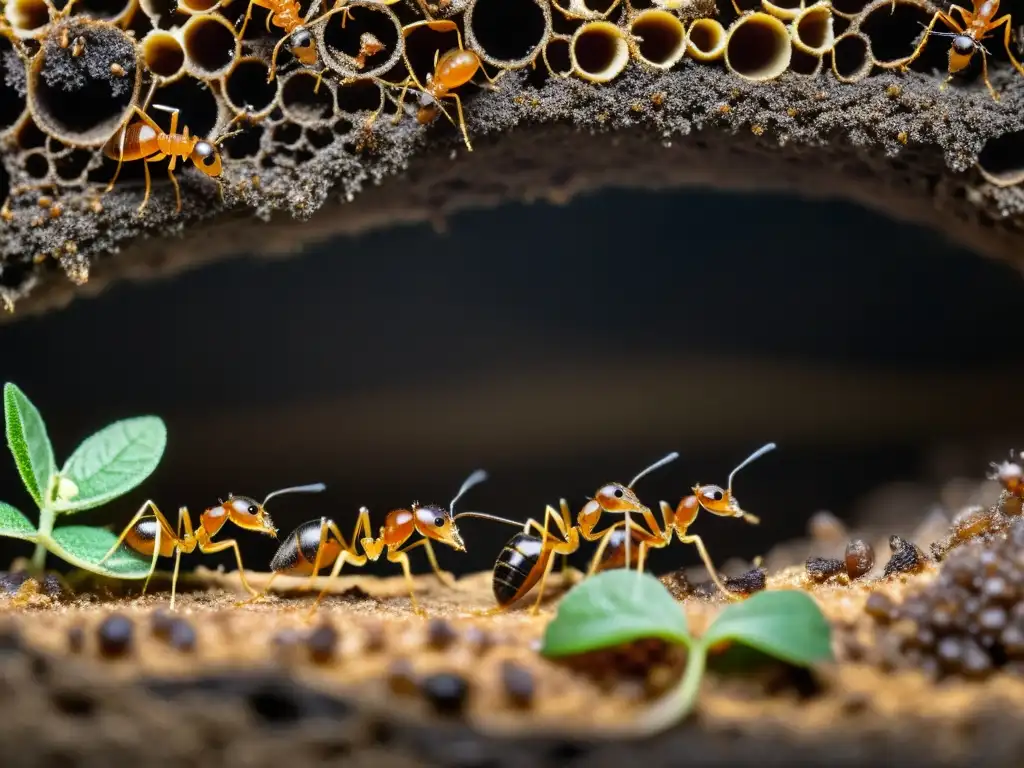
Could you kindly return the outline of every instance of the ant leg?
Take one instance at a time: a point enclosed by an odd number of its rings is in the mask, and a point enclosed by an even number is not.
[[[990,27],[990,31],[994,31],[1000,24],[1005,24],[1004,42],[1004,46],[1012,64],[1018,72],[1024,75],[1024,67],[1011,52],[1011,36],[1012,32],[1011,23],[1011,16],[1008,14],[999,19]]]
[[[437,577],[442,584],[450,589],[455,589],[455,580],[441,570],[437,561],[435,552],[429,539],[424,539],[425,548],[429,562]]]
[[[138,215],[142,216],[145,208],[147,206],[151,190],[151,177],[149,169],[148,159],[143,165],[145,180],[145,189],[144,198],[138,209]]]
[[[251,19],[252,9],[257,4],[256,0],[250,0],[247,6],[247,9],[243,23],[238,32],[238,39],[242,39],[248,24]]]
[[[182,209],[182,204],[179,184],[174,174],[172,167],[168,167],[168,175],[174,187],[176,198],[176,212],[180,213]],[[171,165],[173,165],[173,159],[172,157]]]
[[[554,563],[554,558],[551,553],[547,555],[547,559],[543,573],[537,587],[537,597],[530,610],[530,615],[537,615],[543,598],[546,582]]]
[[[171,594],[170,599],[169,610],[173,612],[174,608],[176,593],[176,584],[178,579],[181,553],[181,549],[180,547],[176,549],[175,558],[175,563],[172,576]]]
[[[312,572],[310,576],[300,589],[303,591],[309,591],[318,575],[322,566],[322,561],[323,551],[326,544],[328,531],[328,522],[326,518],[322,518],[316,556],[313,563]],[[301,542],[297,533],[295,537],[298,548],[297,551],[301,552]],[[344,545],[344,539],[340,540]]]
[[[987,87],[995,102],[999,102],[1000,100],[999,94],[996,92],[989,79],[988,75],[987,60],[987,56],[984,50],[981,50],[982,62],[982,78],[984,83]]]
[[[328,577],[324,587],[319,594],[307,614],[307,620],[311,619],[318,609],[319,605],[329,592],[331,583],[340,573],[342,566],[347,562],[352,563],[355,567],[360,567],[366,564],[367,560],[366,556],[359,556],[354,554],[349,550],[343,550],[335,562],[333,567]]]
[[[409,88],[412,84],[412,78],[408,78],[402,85],[402,89],[397,104],[397,111],[394,119],[392,122],[393,125],[397,125],[404,113],[402,109],[403,103]]]
[[[944,12],[940,10],[935,13],[927,26],[923,35],[921,41],[910,55],[901,59],[883,63],[879,62],[878,66],[883,69],[898,69],[904,72],[908,66],[919,57],[930,38],[932,30],[937,22],[941,21],[952,29],[958,32],[962,32],[961,26]]]
[[[607,528],[603,535],[596,551],[591,560],[587,575],[588,579],[596,573],[612,535],[616,528],[625,524],[623,520],[614,524]],[[625,567],[629,567],[628,561]],[[629,535],[629,530],[626,534]]]
[[[468,135],[468,130],[465,123],[461,100],[458,94],[452,93],[448,95],[455,101],[459,117],[459,125],[462,131],[466,145],[469,151],[472,151],[472,147]],[[451,120],[450,114],[448,119]],[[440,101],[437,102],[440,106]]]
[[[269,593],[270,587],[274,580],[279,574],[275,572],[271,576],[263,590],[263,591],[245,600],[234,603],[234,607],[238,607],[250,604],[259,601]]]
[[[270,70],[267,82],[270,83],[275,79],[276,71],[276,60],[282,45],[288,38],[283,36],[274,47],[271,60]]]
[[[239,547],[234,539],[219,542],[199,541],[199,550],[204,554],[214,554],[229,549],[233,549],[235,554],[237,563],[240,580],[244,588],[252,595],[260,594],[251,587],[245,577],[245,573]]]
[[[314,88],[314,94],[317,94],[320,86],[322,82],[323,75],[331,68],[325,67],[318,75],[316,84]]]
[[[680,534],[679,538],[682,543],[691,544],[695,545],[710,575],[712,580],[722,593],[732,600],[736,600],[741,599],[727,589],[718,576],[704,544],[700,537],[696,535],[684,535]]]
[[[389,550],[387,556],[389,562],[399,563],[402,567],[405,579],[409,588],[411,607],[412,611],[418,616],[425,617],[426,613],[423,609],[419,607],[415,594],[415,583],[412,577],[408,556],[406,551],[396,550]],[[422,542],[416,542],[415,546]]]

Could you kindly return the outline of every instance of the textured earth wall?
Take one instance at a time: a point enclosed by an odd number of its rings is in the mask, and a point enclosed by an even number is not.
[[[925,0],[751,3],[703,0],[575,0],[565,7],[548,0],[368,0],[266,8],[233,0],[83,0],[58,8],[42,0],[5,0],[0,41],[0,159],[0,299],[16,318],[98,290],[113,278],[161,273],[232,253],[289,252],[308,242],[409,220],[439,220],[457,208],[539,197],[562,200],[581,190],[610,185],[661,187],[694,184],[844,197],[937,229],[989,256],[1017,260],[1024,212],[1024,84],[1012,2],[998,12],[1012,17],[976,47],[969,66],[946,84],[951,27],[939,19],[919,56],[914,53],[938,7]],[[466,121],[462,134],[459,105],[436,86],[459,83],[482,61],[472,83],[455,86]],[[180,188],[181,210],[164,161],[148,163],[167,151],[177,155],[173,175]],[[176,137],[159,136],[171,129],[172,109],[178,109]],[[123,165],[109,190],[125,134]],[[152,176],[152,192],[146,200],[145,170]],[[447,57],[460,43],[470,54]],[[993,90],[984,84],[983,57]]]

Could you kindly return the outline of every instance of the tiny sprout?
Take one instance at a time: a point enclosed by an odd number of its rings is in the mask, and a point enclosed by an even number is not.
[[[687,667],[678,685],[628,728],[631,734],[652,734],[664,730],[687,716],[695,705],[710,649],[735,644],[742,645],[795,666],[809,666],[832,659],[830,626],[812,597],[796,590],[776,590],[760,592],[742,602],[727,605],[701,637],[690,636],[684,611],[658,579],[646,573],[639,574],[619,570],[600,573],[574,587],[562,600],[555,618],[549,623],[542,642],[541,654],[550,658],[566,657],[655,637],[687,647]]]
[[[36,545],[31,567],[43,571],[47,551],[51,552],[72,565],[103,575],[129,579],[143,579],[147,572],[146,561],[127,553],[101,565],[99,560],[116,537],[104,528],[85,526],[54,526],[57,516],[99,507],[133,490],[154,471],[162,457],[166,443],[166,428],[162,420],[151,415],[115,422],[84,440],[59,470],[43,417],[25,394],[13,382],[4,385],[5,426],[7,441],[23,484],[41,512],[38,527],[16,508],[0,501],[0,535],[32,542]]]

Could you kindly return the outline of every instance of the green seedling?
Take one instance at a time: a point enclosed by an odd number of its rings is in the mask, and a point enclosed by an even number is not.
[[[124,579],[143,579],[151,569],[149,561],[122,549],[100,565],[101,560],[118,538],[111,531],[98,527],[75,525],[54,527],[59,515],[67,515],[101,506],[133,490],[153,472],[162,458],[166,444],[166,427],[159,417],[147,416],[117,421],[84,440],[59,470],[42,416],[25,394],[13,382],[4,385],[4,405],[7,441],[23,483],[40,511],[38,527],[13,506],[0,501],[0,535],[36,543],[31,566],[36,572],[43,572],[47,551],[76,567],[102,575]]]
[[[549,658],[566,657],[655,637],[687,648],[687,667],[678,685],[644,714],[629,730],[640,735],[659,732],[684,719],[694,709],[710,651],[733,645],[745,647],[793,665],[806,667],[832,659],[830,626],[812,597],[800,591],[784,590],[760,592],[742,602],[726,606],[703,635],[695,638],[689,632],[684,611],[660,581],[649,574],[618,570],[596,574],[571,590],[563,599],[555,617],[547,626],[540,653]]]

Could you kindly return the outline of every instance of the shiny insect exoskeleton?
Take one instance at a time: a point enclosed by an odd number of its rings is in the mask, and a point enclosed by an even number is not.
[[[409,88],[414,85],[420,92],[416,121],[424,126],[436,120],[439,112],[444,114],[451,123],[462,131],[467,149],[472,150],[465,122],[461,99],[455,90],[470,82],[478,72],[482,72],[490,87],[495,87],[498,79],[505,73],[504,69],[493,78],[488,75],[478,54],[465,48],[457,25],[451,20],[421,20],[408,25],[402,29],[403,37],[407,37],[414,29],[425,26],[436,32],[456,32],[458,47],[441,54],[435,54],[433,73],[427,75],[426,84],[419,81],[412,65],[405,56],[410,78],[401,83],[385,83],[392,86],[403,87],[398,102],[399,110],[393,122],[397,123],[403,113],[401,108]],[[445,98],[454,100],[459,118],[457,124],[440,101]]]
[[[178,133],[179,109],[155,104],[151,107],[171,113],[170,131],[166,132],[139,107],[133,107],[133,114],[140,119],[136,122],[127,121],[104,146],[103,151],[107,157],[118,160],[117,168],[105,191],[110,192],[114,186],[125,161],[144,160],[145,194],[137,212],[141,215],[148,203],[151,189],[150,163],[170,158],[167,171],[175,191],[178,213],[182,207],[180,190],[174,171],[178,160],[189,160],[203,173],[212,178],[218,179],[222,172],[222,161],[217,146],[231,134],[225,134],[213,142],[190,134],[186,125],[182,133]]]
[[[266,534],[276,538],[277,533],[266,507],[267,501],[278,495],[295,492],[320,492],[326,487],[323,483],[281,489],[271,493],[260,503],[248,497],[231,495],[216,506],[205,509],[200,515],[200,525],[194,529],[187,506],[179,508],[177,526],[173,528],[152,500],[147,500],[141,507],[100,562],[105,562],[123,544],[138,554],[151,557],[151,566],[141,591],[144,595],[159,557],[176,557],[171,586],[170,609],[174,609],[177,582],[181,554],[191,554],[196,549],[205,554],[212,554],[233,548],[237,560],[239,577],[244,588],[251,594],[258,594],[247,582],[239,548],[235,540],[211,541],[213,537],[229,522],[240,528]]]
[[[926,28],[920,43],[908,57],[881,65],[885,68],[895,68],[904,69],[919,57],[931,36],[951,37],[948,64],[949,76],[943,84],[943,89],[953,79],[954,75],[967,67],[975,54],[980,52],[982,59],[982,79],[994,100],[999,101],[999,96],[989,81],[987,66],[988,52],[982,41],[1001,26],[1004,26],[1003,44],[1012,64],[1020,74],[1024,74],[1024,68],[1010,50],[1012,27],[1011,14],[1006,14],[996,19],[1000,4],[999,0],[973,0],[973,10],[968,10],[958,5],[951,5],[948,12],[936,11]],[[934,32],[933,27],[940,21],[952,30],[952,32]],[[954,12],[960,15],[962,24],[952,17]]]
[[[309,576],[302,589],[309,590],[322,568],[331,567],[330,575],[310,610],[310,616],[315,612],[345,563],[360,567],[377,560],[386,551],[388,561],[400,564],[409,587],[412,610],[419,615],[425,614],[418,606],[407,552],[423,546],[434,573],[446,586],[453,586],[453,580],[440,569],[431,542],[435,541],[459,551],[465,551],[465,545],[455,522],[454,505],[468,490],[486,479],[486,473],[479,470],[469,476],[448,506],[412,504],[410,508],[393,510],[387,514],[376,538],[372,535],[369,509],[361,507],[351,540],[346,540],[335,522],[326,517],[304,523],[284,539],[270,565],[273,574],[259,597],[267,593],[277,575]],[[468,516],[491,517],[480,513],[464,513]],[[421,537],[410,543],[414,536]]]

